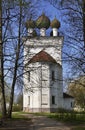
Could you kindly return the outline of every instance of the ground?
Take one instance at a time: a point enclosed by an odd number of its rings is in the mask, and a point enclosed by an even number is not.
[[[25,118],[27,119],[23,119],[11,120],[6,120],[2,126],[0,126],[0,130],[71,130],[71,129],[73,126],[62,123],[55,120],[47,117],[45,116],[38,116],[31,114],[25,114],[24,116],[29,118],[30,119]]]

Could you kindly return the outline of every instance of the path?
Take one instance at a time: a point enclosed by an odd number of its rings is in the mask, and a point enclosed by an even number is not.
[[[53,119],[45,117],[46,116],[38,116],[30,115],[30,116],[32,119],[32,125],[29,127],[31,127],[30,130],[70,130],[70,128],[69,127],[64,125],[64,124],[57,121]]]

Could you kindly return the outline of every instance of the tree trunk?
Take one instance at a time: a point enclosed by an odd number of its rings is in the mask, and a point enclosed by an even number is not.
[[[0,81],[1,95],[1,99],[2,103],[1,101],[2,109],[2,117],[5,118],[6,118],[6,106],[5,93],[4,80],[4,63],[3,59],[4,57],[3,52],[3,48],[2,35],[2,0],[0,0]]]
[[[10,97],[10,100],[8,112],[8,117],[11,118],[12,116],[12,109],[14,97],[14,90],[16,82],[17,73],[18,67],[19,56],[20,52],[20,49],[21,45],[20,47],[21,39],[20,40],[21,32],[21,28],[22,14],[22,0],[20,2],[20,11],[19,24],[18,38],[18,42],[17,49],[15,62],[14,75],[12,85]]]

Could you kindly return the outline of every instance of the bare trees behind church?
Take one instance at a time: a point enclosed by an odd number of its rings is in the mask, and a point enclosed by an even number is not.
[[[62,33],[64,34],[65,38],[64,46],[63,51],[63,59],[65,62],[63,63],[68,64],[66,65],[70,67],[66,67],[71,69],[67,69],[67,74],[69,75],[70,73],[70,77],[82,76],[85,75],[85,0],[77,0],[71,1],[73,0],[66,1],[68,0],[59,1],[59,2],[55,0],[48,0],[53,6],[61,12],[61,15],[63,23],[62,22],[63,28],[62,27],[63,32]],[[64,26],[63,24],[64,22]],[[57,13],[56,14],[57,16]]]

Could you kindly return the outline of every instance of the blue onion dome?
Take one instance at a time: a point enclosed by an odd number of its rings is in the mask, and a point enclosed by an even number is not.
[[[27,19],[26,26],[27,30],[29,28],[35,28],[35,21],[34,21],[30,19],[28,21]]]
[[[50,28],[59,28],[60,27],[60,23],[55,17],[53,21],[52,21],[50,26],[52,27]]]
[[[50,25],[50,19],[46,16],[45,15],[43,12],[41,16],[38,16],[40,17],[36,20],[36,24],[37,28],[42,29],[40,28],[44,28],[48,29]]]

